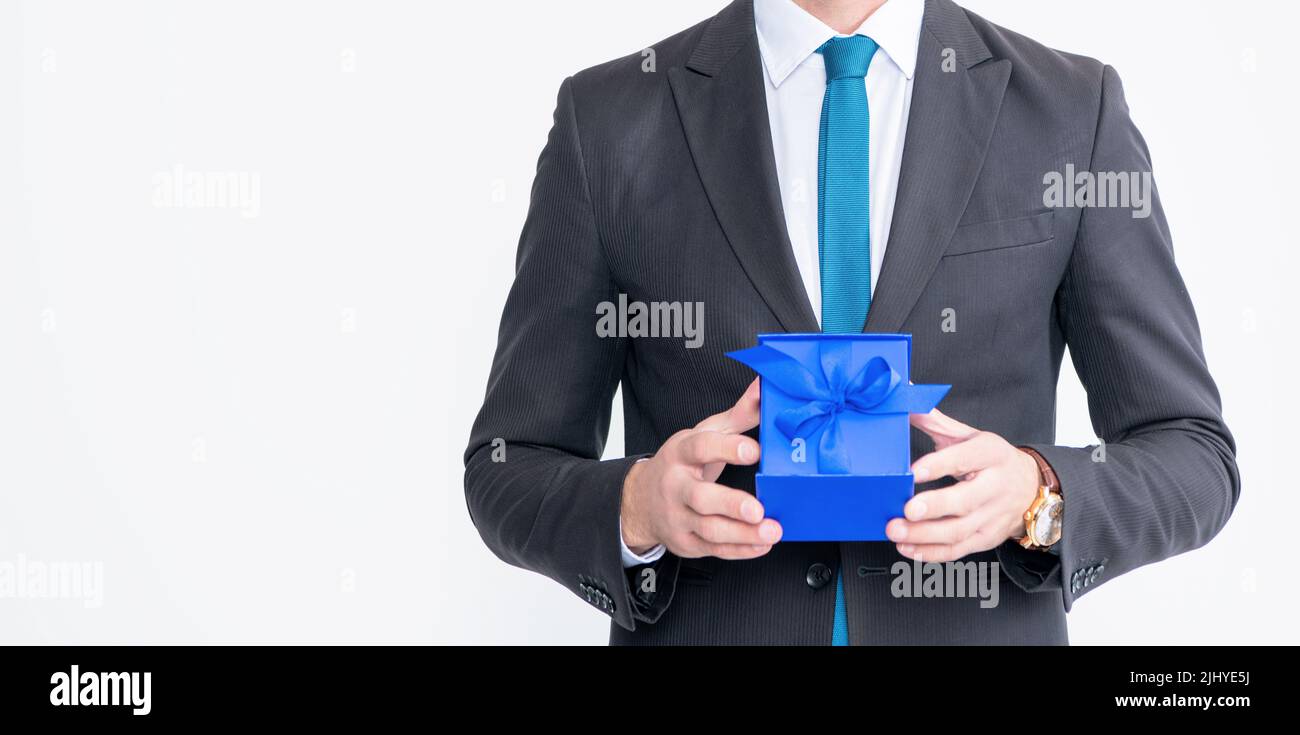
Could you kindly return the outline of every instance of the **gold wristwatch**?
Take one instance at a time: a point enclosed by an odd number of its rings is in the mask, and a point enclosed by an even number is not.
[[[1023,516],[1025,527],[1025,535],[1018,540],[1023,548],[1045,550],[1057,543],[1062,536],[1063,524],[1063,500],[1056,474],[1048,462],[1036,451],[1027,447],[1019,448],[1034,459],[1039,469],[1040,481],[1038,495],[1033,503]]]

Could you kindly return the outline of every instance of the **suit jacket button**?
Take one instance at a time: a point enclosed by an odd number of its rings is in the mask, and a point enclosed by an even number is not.
[[[817,590],[826,586],[832,579],[832,570],[826,564],[820,563],[815,563],[808,568],[806,576],[806,582],[812,589]]]

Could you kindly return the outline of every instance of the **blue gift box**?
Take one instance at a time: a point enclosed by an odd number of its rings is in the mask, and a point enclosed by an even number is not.
[[[751,367],[761,376],[760,467],[756,482],[757,495],[769,517],[781,522],[785,541],[886,541],[885,526],[890,519],[902,516],[903,507],[914,491],[911,462],[909,413],[929,413],[943,398],[951,386],[910,384],[911,335],[877,334],[816,334],[759,334],[758,346],[727,355]]]

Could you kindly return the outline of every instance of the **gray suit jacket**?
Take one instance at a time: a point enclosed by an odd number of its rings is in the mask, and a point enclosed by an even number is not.
[[[465,490],[471,515],[486,544],[506,562],[547,575],[611,617],[611,643],[828,644],[835,589],[815,564],[843,571],[851,639],[855,644],[1066,643],[1065,614],[1078,598],[1128,570],[1201,546],[1225,524],[1239,495],[1235,451],[1205,359],[1191,302],[1175,264],[1170,234],[1158,203],[1146,220],[1123,208],[1046,208],[1043,197],[1046,172],[1150,172],[1148,149],[1131,121],[1116,72],[1092,59],[1056,52],[977,17],[947,0],[928,0],[892,232],[865,331],[913,334],[913,381],[954,385],[942,408],[949,416],[1040,451],[1058,472],[1067,505],[1059,554],[1024,551],[1011,542],[970,560],[1001,562],[1000,605],[989,610],[966,598],[895,598],[888,568],[901,558],[888,543],[782,543],[757,561],[683,560],[669,553],[655,565],[655,585],[620,564],[619,517],[622,480],[634,458],[654,452],[669,435],[731,405],[754,376],[723,353],[754,345],[757,333],[818,331],[784,228],[751,2],[736,0],[713,18],[655,45],[656,71],[643,71],[641,53],[582,71],[561,84],[553,128],[540,159],[486,395],[466,452]],[[681,339],[599,338],[595,305],[621,295],[633,301],[705,302],[704,344],[690,350]],[[1093,425],[1105,452],[1054,446],[1055,386],[1066,345],[1088,394]],[[622,385],[627,459],[600,461],[615,390]],[[754,470],[732,467],[719,481],[752,491]],[[913,433],[916,455],[932,448],[922,434]],[[492,461],[495,439],[504,440],[505,462]],[[942,328],[948,308],[957,314],[956,332]]]

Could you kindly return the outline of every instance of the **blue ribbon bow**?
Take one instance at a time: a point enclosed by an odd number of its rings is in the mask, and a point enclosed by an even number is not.
[[[884,357],[874,356],[856,374],[852,374],[852,342],[845,340],[827,340],[819,343],[820,371],[810,370],[798,360],[769,346],[761,345],[727,355],[749,366],[767,383],[804,404],[781,411],[775,418],[776,427],[790,439],[802,438],[807,442],[820,431],[817,471],[822,474],[848,474],[852,471],[849,451],[843,440],[838,418],[847,410],[866,414],[927,413],[937,406],[950,389],[948,385],[916,385],[905,383]]]

